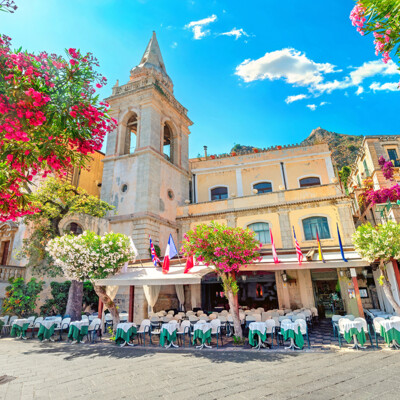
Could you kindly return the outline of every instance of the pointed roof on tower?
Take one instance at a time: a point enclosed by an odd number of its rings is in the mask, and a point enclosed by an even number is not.
[[[152,36],[149,42],[138,67],[155,68],[161,72],[167,75],[164,63],[159,46],[156,35],[154,30]]]

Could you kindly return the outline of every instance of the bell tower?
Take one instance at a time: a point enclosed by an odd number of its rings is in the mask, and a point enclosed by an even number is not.
[[[155,33],[154,31],[139,64],[131,70],[129,82],[119,86],[118,81],[112,90],[112,94],[107,100],[111,107],[110,113],[118,122],[118,127],[108,135],[102,182],[101,198],[114,206],[116,213],[109,216],[110,230],[131,236],[142,258],[148,258],[149,239],[148,234],[152,236],[154,242],[165,248],[170,232],[177,240],[176,208],[189,199],[189,171],[188,148],[189,126],[193,124],[187,116],[187,110],[174,97],[172,80],[168,76]]]

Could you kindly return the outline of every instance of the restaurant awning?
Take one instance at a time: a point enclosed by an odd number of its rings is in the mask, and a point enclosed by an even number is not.
[[[152,265],[128,268],[127,272],[122,272],[117,275],[96,281],[96,285],[113,286],[121,286],[164,285],[187,284],[200,284],[203,276],[213,270],[204,266],[194,266],[188,273],[184,274],[185,265],[171,266],[169,271],[167,274],[163,274],[161,268],[157,268]]]

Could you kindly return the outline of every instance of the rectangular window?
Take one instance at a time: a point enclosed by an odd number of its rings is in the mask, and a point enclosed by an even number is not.
[[[367,163],[365,159],[364,158],[363,163],[365,174],[366,177],[369,177],[370,175]]]
[[[400,167],[400,162],[398,158],[398,155],[396,149],[389,149],[387,150],[389,158],[392,162],[395,167]]]
[[[305,237],[306,240],[315,240],[317,237],[317,231],[320,239],[330,239],[330,233],[327,218],[325,217],[311,217],[303,220],[303,225]]]

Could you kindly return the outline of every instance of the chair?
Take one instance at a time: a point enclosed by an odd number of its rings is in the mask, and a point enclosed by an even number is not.
[[[199,318],[194,315],[189,315],[189,320],[192,326],[194,326],[199,320]]]
[[[265,321],[266,327],[266,331],[267,337],[269,333],[271,336],[271,350],[273,347],[273,342],[275,334],[276,327],[276,323],[274,319],[267,319],[269,320]],[[277,341],[278,343],[278,340]]]
[[[212,319],[210,323],[212,328],[211,333],[211,335],[215,335],[216,336],[217,344],[217,350],[218,348],[218,341],[219,337],[221,341],[221,346],[223,346],[222,336],[221,331],[221,321],[218,319],[214,319],[213,321]]]
[[[143,340],[143,344],[145,347],[145,341],[146,333],[148,333],[150,338],[150,344],[151,342],[151,333],[150,326],[151,324],[149,319],[144,319],[146,320],[143,320],[137,332],[138,338],[138,340],[139,344],[142,338]]]
[[[214,314],[210,314],[209,317],[210,320],[214,320],[217,319],[218,316],[213,313]]]
[[[128,318],[129,314],[127,313],[121,313],[119,314],[120,320],[120,322],[123,323],[128,321]]]
[[[152,317],[150,320],[150,330],[149,334],[150,338],[150,344],[152,344],[152,336],[159,336],[161,332],[161,325],[162,323],[158,317]],[[171,322],[169,321],[173,318],[170,318],[167,320],[164,319],[168,317],[163,317],[163,322],[166,323]]]
[[[227,318],[227,336],[229,337],[233,335],[234,331],[234,325],[233,318],[230,314]]]
[[[274,313],[279,314],[276,316],[280,317],[278,316],[284,316],[285,312],[284,314],[284,310],[278,310],[272,313],[276,314]],[[277,315],[273,315],[271,316],[275,316]]]
[[[333,315],[332,318],[332,322],[331,320],[332,324],[333,334],[336,335],[337,333],[338,321],[342,318],[344,318],[340,315]]]
[[[221,332],[224,331],[226,335],[227,333],[227,317],[222,315],[217,318],[220,320],[221,326]]]
[[[189,310],[189,311],[186,312],[186,316],[189,317],[190,315],[194,315],[195,314],[194,311]]]
[[[163,323],[169,323],[173,318],[170,314],[162,318]]]
[[[69,317],[63,318],[61,322],[58,327],[57,325],[54,332],[59,331],[59,340],[62,341],[62,335],[63,331],[68,331],[71,322],[71,318]],[[101,321],[99,318],[100,322],[100,326],[101,325]],[[35,323],[36,325],[36,320]]]
[[[278,320],[280,324],[283,320],[289,319],[291,319],[285,316],[280,316],[279,315]],[[275,316],[274,318],[276,318]]]
[[[364,318],[358,317],[354,319],[354,321],[359,322],[363,323],[362,324],[363,329],[366,334],[368,334],[370,340],[371,346],[372,347],[373,347],[372,336],[370,332],[369,326]]]
[[[3,320],[4,324],[1,330],[0,331],[0,338],[2,334],[2,332],[7,332],[7,334],[10,332],[11,326],[12,325],[8,324],[9,320],[9,316],[4,316],[4,318]]]
[[[256,322],[261,322],[261,315],[260,313],[257,313],[253,314],[253,316],[254,317]]]
[[[211,319],[206,315],[204,314],[202,315],[200,315],[199,320],[203,320],[207,322],[208,321]]]
[[[287,314],[292,312],[292,310],[290,309],[284,309],[284,314]]]
[[[105,314],[105,329],[107,332],[109,327],[113,327],[113,319],[110,313],[106,313],[108,314]]]
[[[204,314],[204,311],[202,310],[198,310],[196,314],[197,314],[198,318],[199,317]]]
[[[263,307],[258,307],[256,311],[260,313],[266,312],[265,311]]]
[[[101,325],[101,319],[97,318],[95,318],[90,324],[88,328],[88,335],[87,333],[88,340],[91,340],[91,343],[95,343],[94,342]],[[61,332],[60,330],[60,334],[61,336]]]
[[[250,314],[246,315],[245,322],[245,328],[248,329],[251,322],[255,322],[256,320],[254,315],[248,315]]]
[[[310,350],[310,341],[308,333],[308,329],[306,321],[303,319],[300,319],[296,320],[296,322],[300,327],[300,332],[303,336],[306,335],[307,343],[308,343],[308,347]]]
[[[351,314],[347,314],[349,315],[345,315],[344,318],[346,318],[352,321],[356,320],[355,319],[355,316]]]
[[[177,336],[178,340],[180,339],[182,345],[183,342],[183,347],[185,347],[185,343],[186,335],[188,335],[189,343],[189,347],[191,344],[191,324],[189,320],[184,320],[180,325],[177,331]]]
[[[377,349],[378,347],[378,335],[382,334],[381,333],[381,322],[385,320],[384,318],[380,317],[375,317],[373,320],[374,337],[375,339]]]
[[[302,313],[297,313],[292,316],[292,320],[293,322],[298,320],[302,320],[306,321],[306,318],[304,314]]]

